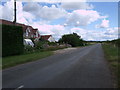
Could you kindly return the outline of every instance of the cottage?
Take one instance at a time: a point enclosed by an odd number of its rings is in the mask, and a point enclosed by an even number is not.
[[[51,42],[55,42],[55,39],[51,36],[53,35],[41,35],[41,39]]]
[[[39,35],[38,29],[34,29],[32,28],[34,27],[23,24],[17,23],[14,25],[18,26],[22,26],[23,30],[23,37],[26,39],[34,38],[34,39],[38,38],[39,40],[40,37],[40,33]],[[15,24],[13,22],[1,19],[0,20],[0,24],[13,25]]]
[[[35,38],[39,39],[40,37],[40,33],[39,35],[38,29],[34,29],[30,26],[27,26],[27,27],[24,33],[24,38],[32,38],[37,39]]]
[[[30,40],[27,40],[28,39],[34,38],[34,41],[38,41],[40,37],[40,35],[38,31],[38,29],[33,29],[33,27],[32,26],[29,26],[24,24],[16,23],[14,24],[13,22],[10,21],[4,20],[3,19],[0,19],[0,24],[6,24],[6,25],[16,25],[16,26],[21,26],[23,30],[23,38],[24,38],[24,42],[26,41],[27,42],[29,41],[29,42],[32,42]],[[28,43],[26,43],[27,45]],[[26,40],[25,40],[26,39]]]

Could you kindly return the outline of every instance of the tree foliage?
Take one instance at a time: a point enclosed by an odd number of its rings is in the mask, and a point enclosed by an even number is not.
[[[76,34],[78,33],[74,33],[72,34],[67,34],[62,36],[62,38],[60,38],[58,42],[61,43],[69,44],[73,46],[71,47],[82,46],[84,41],[80,38],[82,37]]]

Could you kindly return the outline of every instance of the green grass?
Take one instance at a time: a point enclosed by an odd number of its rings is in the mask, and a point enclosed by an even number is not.
[[[0,70],[2,70],[2,58],[0,56]]]
[[[26,53],[22,55],[18,55],[14,56],[3,57],[1,61],[2,61],[2,65],[1,63],[2,66],[2,69],[8,68],[14,66],[25,63],[37,60],[43,58],[44,58],[53,54],[52,50],[53,51],[66,48],[68,47],[50,47],[44,50],[34,52],[30,53]]]
[[[29,54],[22,55],[12,56],[2,58],[2,68],[4,69],[10,67],[15,66],[19,64],[22,64],[27,62],[34,61],[39,59],[44,58],[53,54],[51,51],[46,51],[42,52],[38,52]]]
[[[109,66],[110,66],[111,70],[114,75],[116,77],[116,87],[119,87],[120,88],[120,69],[117,68],[120,67],[120,64],[118,60],[119,55],[118,55],[118,50],[120,49],[118,47],[113,46],[112,44],[103,44],[103,49],[104,49],[105,56],[109,64]],[[117,84],[119,84],[117,85]],[[118,80],[118,81],[117,80]],[[118,83],[117,83],[118,82]]]
[[[106,56],[106,58],[110,61],[117,61],[118,59],[118,48],[111,45],[105,45],[104,43],[103,48],[105,52]]]
[[[43,58],[44,58],[53,54],[53,52],[52,51],[60,49],[68,48],[66,47],[49,47],[49,48],[39,51],[27,53],[25,53],[22,55],[11,56],[5,57],[2,58],[2,69],[8,68],[14,66],[25,63],[37,60]]]

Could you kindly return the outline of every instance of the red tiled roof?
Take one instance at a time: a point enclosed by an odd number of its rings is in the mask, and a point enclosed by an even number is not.
[[[53,36],[51,35],[43,35],[42,34],[41,39],[48,40],[50,36]]]
[[[0,24],[13,25],[15,24],[11,21],[7,21],[7,20],[0,19]],[[14,25],[18,26],[22,26],[24,32],[26,30],[27,26],[23,24],[17,23]]]
[[[1,19],[0,20],[0,24],[5,24],[10,25],[14,25],[14,23],[13,22]]]
[[[25,25],[28,27],[29,27],[30,30],[33,30],[33,27],[31,26]]]
[[[0,19],[0,24],[12,25],[21,26],[22,26],[23,30],[23,32],[26,32],[26,29],[29,28],[30,30],[30,34],[32,34],[36,35],[36,31],[39,29],[33,29],[33,27],[28,25],[17,23],[15,25],[12,21],[8,21],[6,20]],[[39,36],[40,36],[40,35],[39,34]]]
[[[35,32],[39,29],[33,29],[33,33],[37,33]]]
[[[18,26],[22,26],[24,32],[29,26],[30,30],[33,30],[33,28],[34,27],[23,24],[17,23],[14,25]],[[0,19],[0,24],[13,25],[15,24],[11,21],[7,21],[7,20]]]

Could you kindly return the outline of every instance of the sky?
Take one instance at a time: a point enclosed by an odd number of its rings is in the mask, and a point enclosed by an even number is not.
[[[63,34],[72,34],[73,32],[76,33],[81,36],[82,39],[90,41],[100,41],[117,39],[118,37],[118,3],[116,2],[59,2],[55,3],[43,2],[27,2],[17,1],[17,22],[20,23],[28,25],[30,25],[34,28],[38,28],[40,34],[42,35],[46,35],[50,34],[57,40],[59,40]],[[0,4],[0,11],[2,11],[2,13],[0,15],[0,19],[4,19],[6,20],[13,21],[14,17],[14,11],[13,13],[14,0],[8,0],[10,1],[2,2]]]

